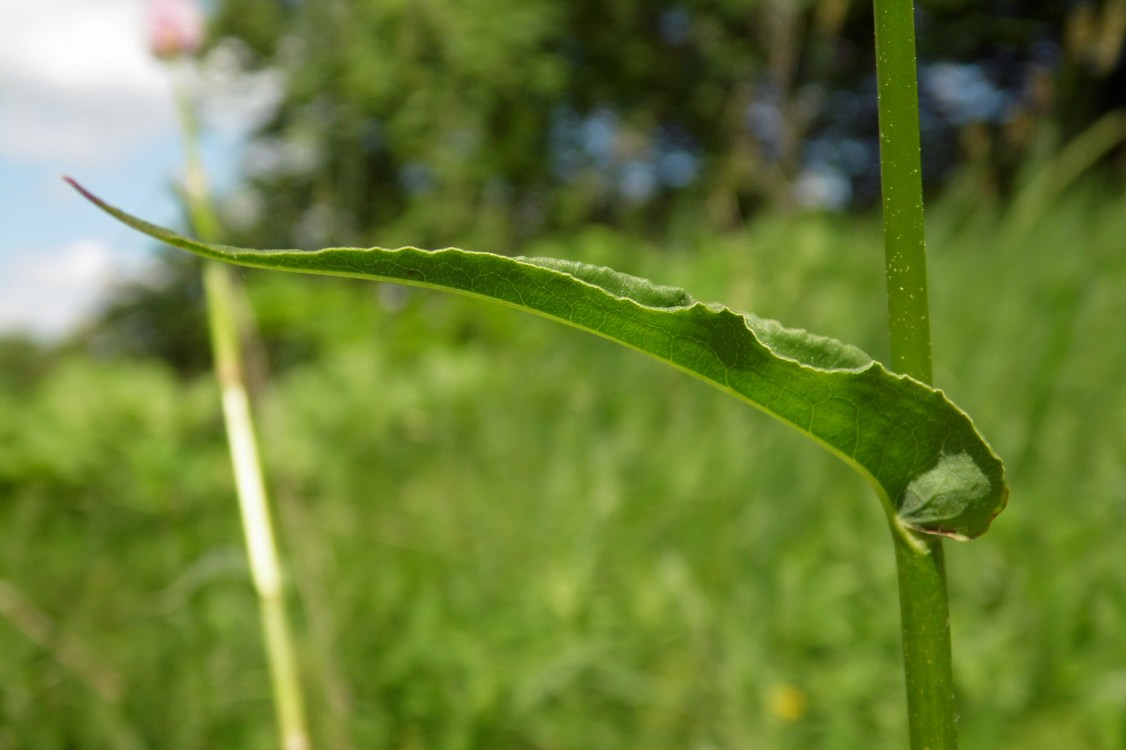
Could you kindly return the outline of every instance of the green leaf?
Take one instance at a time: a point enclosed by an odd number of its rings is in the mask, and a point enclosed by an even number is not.
[[[980,536],[1006,504],[1008,493],[1003,466],[969,418],[941,392],[904,375],[894,374],[856,347],[719,305],[698,302],[683,290],[600,267],[558,259],[510,257],[451,248],[440,250],[330,248],[311,252],[292,250],[252,250],[197,242],[134,217],[98,199],[72,182],[89,200],[128,225],[164,243],[207,257],[245,266],[380,280],[449,291],[500,302],[589,331],[650,355],[687,372],[797,428],[851,465],[873,485],[887,512],[910,530],[962,539]]]

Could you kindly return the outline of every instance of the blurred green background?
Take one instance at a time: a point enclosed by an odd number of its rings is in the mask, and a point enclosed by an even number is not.
[[[484,303],[381,285],[243,272],[261,326],[254,364],[259,425],[286,567],[316,748],[850,748],[906,746],[894,565],[880,507],[847,467],[791,431],[685,375],[591,337]],[[376,2],[224,0],[212,8],[209,55],[233,55],[242,68],[282,71],[286,97],[246,151],[243,185],[219,202],[231,242],[276,246],[449,244],[603,263],[855,344],[886,360],[869,7],[844,0],[809,2]],[[982,540],[946,545],[964,748],[1126,748],[1126,262],[1122,40],[1126,3],[972,3],[922,3],[919,21],[936,382],[970,413],[1008,464],[1011,505]],[[161,279],[121,289],[97,320],[58,345],[13,338],[0,341],[0,748],[276,747],[273,708],[208,353],[195,262],[168,254]]]

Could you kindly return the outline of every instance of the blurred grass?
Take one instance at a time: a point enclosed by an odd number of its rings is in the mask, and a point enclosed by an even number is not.
[[[388,287],[254,273],[251,284],[277,372],[261,399],[266,462],[277,495],[318,748],[891,748],[905,745],[895,574],[882,514],[866,486],[843,465],[794,433],[693,379],[600,340],[484,303]],[[184,384],[157,363],[70,359],[31,381],[12,379],[0,392],[0,581],[12,595],[0,600],[0,747],[274,747],[272,710],[252,591],[243,558],[217,402],[210,378]],[[1126,522],[1126,251],[1126,202],[1091,184],[1032,220],[1019,239],[1013,221],[938,205],[930,227],[936,380],[976,421],[1008,463],[1013,490],[1010,507],[980,542],[947,545],[964,748],[1121,748],[1126,742],[1126,577],[1121,538]],[[661,249],[597,228],[525,250],[605,263],[857,344],[886,360],[880,241],[876,222],[816,215],[763,219],[738,236],[688,239]]]

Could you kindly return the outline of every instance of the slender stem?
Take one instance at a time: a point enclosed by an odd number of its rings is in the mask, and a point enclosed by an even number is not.
[[[884,226],[889,332],[893,369],[929,384],[932,380],[932,358],[928,303],[913,5],[912,0],[874,0]],[[897,562],[910,743],[913,750],[955,750],[958,746],[947,591],[942,539],[906,530],[893,515],[890,521]]]
[[[310,746],[305,723],[303,699],[292,635],[285,614],[284,592],[265,488],[245,383],[237,322],[237,297],[230,269],[212,260],[205,265],[204,274],[213,347],[244,532],[253,580],[260,602],[260,613],[282,743],[284,750],[303,750]]]
[[[270,672],[282,749],[287,750],[305,750],[310,747],[295,648],[285,609],[284,589],[247,391],[240,332],[246,328],[240,324],[247,316],[245,301],[229,268],[217,262],[210,261],[205,264],[203,276],[215,370],[219,385],[244,534],[253,581],[259,599],[262,630]],[[195,231],[203,240],[217,240],[218,224],[209,199],[206,177],[198,151],[198,125],[190,101],[176,88],[187,165],[186,201]]]
[[[218,241],[219,225],[210,200],[206,176],[199,150],[199,125],[195,109],[190,97],[186,94],[182,85],[174,85],[173,89],[181,128],[181,141],[185,154],[185,200],[194,233],[206,241]]]
[[[874,0],[879,108],[881,173],[889,328],[893,369],[927,383],[932,381],[930,325],[928,306],[914,28],[911,0]]]
[[[910,743],[912,750],[955,750],[958,746],[949,615],[943,545],[939,537],[916,533],[892,521],[891,527],[897,562]]]

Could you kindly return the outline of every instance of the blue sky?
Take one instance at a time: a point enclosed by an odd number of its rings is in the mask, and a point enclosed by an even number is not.
[[[170,71],[150,56],[144,41],[143,14],[146,0],[0,0],[0,335],[17,330],[51,338],[65,332],[93,310],[104,291],[115,283],[143,276],[154,253],[154,243],[109,220],[83,201],[60,178],[69,174],[106,199],[158,223],[176,224],[179,214],[172,189],[182,171],[182,157],[173,103]],[[260,86],[250,96],[233,82],[231,53],[207,66],[209,100],[203,105],[207,124],[204,152],[214,182],[229,187],[236,175],[237,144],[246,128],[269,107],[270,85]]]

